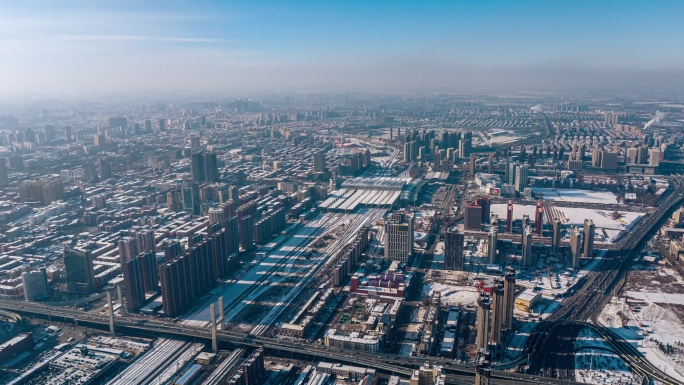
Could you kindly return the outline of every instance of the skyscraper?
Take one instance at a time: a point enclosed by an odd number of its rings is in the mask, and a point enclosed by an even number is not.
[[[480,231],[482,223],[482,208],[477,201],[472,201],[465,206],[464,217],[464,228],[467,230]]]
[[[204,162],[205,172],[204,172],[207,183],[215,183],[219,181],[218,162],[216,153],[208,153],[204,155]]]
[[[464,239],[463,234],[456,231],[448,231],[445,235],[445,270],[463,270],[464,260],[464,255],[463,251],[464,245]]]
[[[478,349],[486,349],[488,345],[489,324],[490,298],[486,296],[480,296],[477,302],[478,306],[476,324],[477,322],[476,333],[476,345]]]
[[[206,179],[205,158],[203,153],[200,152],[196,152],[191,155],[191,171],[192,179],[196,182],[204,182]]]
[[[4,158],[0,158],[0,186],[3,186],[8,184],[9,183],[8,176],[8,171],[6,162]]]
[[[561,242],[561,236],[562,224],[560,220],[556,218],[553,222],[552,245],[552,249],[554,253],[558,253],[559,251],[560,246]]]
[[[138,255],[137,258],[144,289],[145,292],[150,292],[155,291],[159,289],[157,273],[156,257],[156,253],[153,251],[145,251]]]
[[[507,329],[511,329],[513,325],[513,320],[515,300],[515,270],[509,266],[506,270],[504,278],[504,301],[502,321],[502,326]]]
[[[245,215],[239,219],[239,230],[240,248],[244,251],[252,250],[251,249],[253,246],[253,221],[251,215]]]
[[[143,281],[137,257],[123,261],[121,264],[121,269],[123,274],[125,293],[125,301],[126,309],[130,311],[137,311],[144,304],[145,298],[145,293]]]
[[[526,226],[523,230],[522,247],[522,258],[523,266],[528,267],[535,265],[535,262],[532,253],[533,234],[530,226]]]
[[[542,201],[541,200],[537,202],[535,214],[535,231],[537,235],[541,235],[542,234],[542,230],[544,213],[544,209]]]
[[[500,280],[496,280],[492,291],[491,312],[491,327],[490,338],[491,344],[497,345],[501,343],[502,325],[503,312],[505,295],[504,294],[504,283]]]
[[[83,249],[70,249],[65,252],[64,259],[65,273],[66,271],[67,291],[70,293],[75,293],[90,294],[95,288],[95,281],[93,265],[93,259],[90,251]]]
[[[130,236],[127,236],[119,239],[118,243],[119,259],[121,263],[123,263],[133,258],[139,254],[138,245],[135,238]]]
[[[26,271],[21,274],[21,278],[24,292],[24,297],[26,301],[34,301],[49,297],[49,290],[46,271],[44,267],[36,271]]]
[[[112,178],[113,175],[111,163],[100,157],[99,161],[100,179],[102,180],[106,180]]]
[[[398,212],[389,215],[385,223],[384,258],[388,260],[403,262],[408,262],[413,254],[413,217],[410,213]]]
[[[496,227],[490,227],[488,251],[489,261],[491,265],[497,263],[498,257],[498,231]]]
[[[571,266],[574,270],[579,267],[579,263],[582,246],[582,242],[580,233],[578,227],[572,226],[570,233],[570,239],[571,261]]]
[[[595,233],[595,225],[592,219],[585,219],[584,225],[583,256],[586,258],[593,258],[593,254]]]
[[[522,193],[527,185],[528,173],[528,167],[525,165],[517,165],[515,171],[515,178],[514,182],[515,188],[517,192]]]
[[[199,185],[196,183],[184,183],[181,190],[182,194],[183,208],[184,211],[193,215],[200,215],[201,211],[199,191]]]
[[[326,170],[326,157],[325,153],[318,153],[313,155],[313,164],[314,172],[325,172]]]

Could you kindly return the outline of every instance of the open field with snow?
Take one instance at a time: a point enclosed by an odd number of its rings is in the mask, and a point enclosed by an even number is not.
[[[559,218],[565,227],[574,226],[582,227],[585,219],[589,219],[593,220],[596,226],[596,242],[612,243],[619,237],[621,233],[630,229],[643,217],[644,213],[621,211],[617,211],[617,215],[614,210],[602,210],[574,207],[553,207],[546,212],[551,212],[554,218],[544,218],[544,222],[549,222],[554,219]],[[521,220],[525,214],[534,219],[535,215],[535,205],[523,205],[515,204],[513,211],[513,220]],[[506,218],[507,204],[493,204],[491,207],[491,213],[496,214],[501,218]]]
[[[635,345],[650,362],[684,383],[684,281],[675,270],[668,266],[654,265],[640,265],[629,273],[627,286],[619,298],[615,298],[603,310],[598,321],[605,326],[612,328],[628,341]]]
[[[632,384],[636,385],[641,384],[640,378],[632,373],[625,362],[615,354],[611,352],[610,346],[598,335],[592,330],[588,328],[583,328],[574,343],[575,359],[574,363],[575,369],[575,381],[593,384]]]
[[[581,203],[610,204],[617,204],[618,202],[616,195],[611,192],[599,192],[575,189],[565,189],[543,188],[532,187],[532,192],[537,195],[542,195],[544,200],[551,201],[555,201]]]

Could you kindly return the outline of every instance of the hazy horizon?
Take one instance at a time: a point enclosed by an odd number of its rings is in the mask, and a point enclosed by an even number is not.
[[[684,28],[680,20],[684,3],[674,1],[648,2],[643,1],[493,2],[416,3],[402,2],[349,2],[329,4],[314,2],[251,2],[244,4],[213,2],[193,4],[159,2],[103,4],[78,1],[59,3],[31,1],[12,5],[0,4],[0,98],[34,95],[77,96],[143,92],[162,93],[225,93],[270,91],[453,92],[490,90],[680,92],[684,84]]]

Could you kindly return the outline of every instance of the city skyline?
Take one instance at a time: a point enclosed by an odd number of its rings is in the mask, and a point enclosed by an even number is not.
[[[535,1],[478,3],[474,2],[430,3],[388,2],[329,4],[301,1],[292,3],[262,2],[242,3],[204,2],[200,4],[119,2],[115,4],[94,4],[78,1],[56,4],[36,1],[14,5],[0,5],[0,82],[4,85],[1,99],[16,95],[74,97],[115,93],[229,93],[272,91],[448,92],[500,90],[551,91],[613,91],[676,92],[684,83],[684,55],[677,43],[684,35],[678,19],[684,5],[678,2],[564,2],[552,3]]]

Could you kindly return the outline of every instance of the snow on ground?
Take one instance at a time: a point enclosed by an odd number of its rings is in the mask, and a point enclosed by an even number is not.
[[[631,229],[644,214],[636,212],[618,211],[619,217],[613,217],[614,210],[603,210],[573,207],[554,207],[553,210],[565,226],[575,226],[582,227],[585,219],[590,219],[594,221],[597,229],[596,235],[600,238],[596,241],[612,243],[619,236],[621,232]],[[513,215],[513,220],[521,220],[525,214],[531,218],[535,217],[535,205],[522,205],[514,204]],[[507,204],[493,204],[491,207],[491,213],[496,214],[501,218],[505,218],[507,214]],[[548,222],[551,218],[544,218]],[[603,234],[604,229],[606,234]]]
[[[613,299],[603,310],[598,320],[603,325],[611,328],[632,344],[652,363],[671,376],[684,383],[684,298],[684,281],[675,270],[669,267],[658,266],[656,267],[648,266],[644,269],[630,272],[625,297]]]
[[[543,188],[532,187],[532,192],[537,195],[543,194],[543,200],[583,203],[610,204],[618,204],[617,196],[611,192],[598,192],[576,189],[565,189]]]
[[[521,322],[519,317],[516,322],[515,333],[511,336],[509,341],[503,345],[506,346],[504,354],[506,359],[502,359],[503,362],[518,358],[523,351],[526,342],[534,328],[540,324],[534,321],[528,322]]]
[[[575,367],[575,381],[580,382],[594,384],[641,384],[640,378],[632,373],[627,365],[624,361],[611,351],[610,346],[598,335],[592,330],[588,328],[583,328],[574,343],[575,359],[574,363]]]
[[[449,285],[435,282],[430,284],[425,284],[423,290],[423,295],[430,296],[435,291],[441,293],[441,303],[445,306],[463,306],[476,303],[479,296],[479,293],[477,288],[473,286],[465,286]]]

